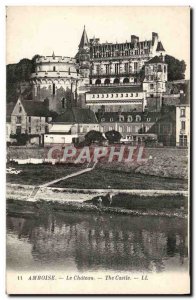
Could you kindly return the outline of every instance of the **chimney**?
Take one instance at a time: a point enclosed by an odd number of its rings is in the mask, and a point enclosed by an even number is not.
[[[152,43],[154,46],[155,41],[158,40],[158,33],[152,32]]]
[[[135,35],[131,35],[131,43],[134,43],[139,42],[139,37]]]

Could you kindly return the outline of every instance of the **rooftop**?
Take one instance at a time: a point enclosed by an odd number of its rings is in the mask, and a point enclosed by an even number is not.
[[[55,123],[97,123],[97,119],[94,113],[94,112],[87,108],[69,108],[61,114],[56,117],[53,121]]]
[[[107,86],[91,87],[89,92],[86,93],[95,94],[101,94],[118,93],[122,93],[137,92],[141,92],[143,91],[142,86],[125,86],[121,85],[123,86]]]

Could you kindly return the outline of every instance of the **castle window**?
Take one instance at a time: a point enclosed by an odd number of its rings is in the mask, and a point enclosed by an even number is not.
[[[55,84],[53,82],[53,95],[55,95]]]
[[[133,97],[133,93],[131,93],[131,97]]]
[[[125,56],[128,56],[129,54],[127,50],[125,52]]]
[[[123,94],[121,94],[121,97],[123,97]]]
[[[29,127],[29,133],[31,133],[31,127]]]
[[[132,120],[132,116],[129,115],[127,118],[127,122],[132,122],[133,118]]]
[[[185,117],[185,109],[183,109],[185,108],[181,109],[180,115],[181,117]]]
[[[71,75],[71,71],[69,67],[68,71],[68,75]]]
[[[135,55],[138,55],[138,50],[135,50]]]
[[[122,115],[119,116],[119,121],[122,122],[124,121],[124,116]]]
[[[104,94],[102,94],[102,98],[104,98]]]
[[[119,64],[117,63],[115,63],[115,74],[119,74]]]
[[[136,97],[138,97],[138,93],[136,93]]]
[[[108,98],[108,94],[107,93],[106,98]]]
[[[128,73],[129,71],[129,64],[127,63],[124,64],[125,73]]]
[[[181,130],[185,130],[185,121],[181,121]]]
[[[113,98],[113,94],[111,94],[111,98]]]
[[[108,75],[110,70],[110,66],[108,64],[106,66],[105,64],[106,71],[107,76]]]
[[[65,98],[62,98],[62,107],[64,110],[65,106]]]
[[[154,84],[150,84],[150,89],[153,89],[154,88]]]
[[[136,122],[140,122],[141,120],[141,116],[140,115],[136,115]]]
[[[136,62],[134,62],[134,70],[137,71],[138,67],[138,63]]]
[[[162,66],[160,65],[158,65],[158,72],[162,72]]]
[[[19,124],[21,123],[21,116],[17,116],[16,119],[16,123]]]
[[[56,71],[56,67],[54,65],[53,70],[54,71]]]

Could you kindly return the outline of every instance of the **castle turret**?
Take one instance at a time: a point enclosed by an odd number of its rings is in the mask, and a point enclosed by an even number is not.
[[[84,28],[79,46],[79,50],[77,56],[77,60],[79,64],[79,72],[81,76],[85,78],[85,79],[89,81],[90,67],[90,46],[87,35],[86,30],[84,25]]]

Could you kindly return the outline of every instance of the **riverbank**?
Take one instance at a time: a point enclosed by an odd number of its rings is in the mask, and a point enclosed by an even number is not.
[[[103,160],[98,164],[96,168],[103,169],[111,170],[122,171],[147,175],[161,177],[165,178],[186,179],[188,178],[188,149],[172,148],[145,148],[144,150],[147,161],[144,163],[138,163],[135,161],[131,163],[119,163],[115,161],[111,163],[106,162]],[[49,149],[45,148],[37,148],[15,147],[9,147],[7,150],[7,155],[11,160],[15,159],[24,160],[32,159],[37,160],[43,160],[47,159]]]
[[[34,190],[34,186],[25,185],[7,184],[7,198],[8,208],[11,202],[13,207],[18,207],[24,209],[26,215],[26,208],[35,207],[38,213],[40,212],[51,210],[70,211],[74,212],[81,211],[86,212],[131,215],[161,216],[186,218],[187,214],[188,195],[187,192],[180,191],[146,190],[117,190],[113,189],[103,190],[68,189],[56,188],[41,188],[37,190],[35,196],[31,197]],[[112,197],[112,201],[109,205],[107,199],[109,193]],[[101,205],[97,200],[101,197],[102,201]]]

